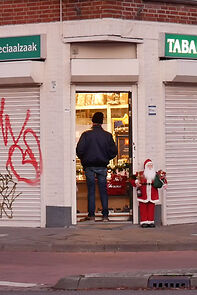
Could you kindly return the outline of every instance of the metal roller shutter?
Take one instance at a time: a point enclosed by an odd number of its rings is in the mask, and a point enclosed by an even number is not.
[[[166,147],[166,168],[168,181],[169,185],[166,194],[166,220],[167,224],[176,224],[197,222],[197,87],[185,86],[167,86],[166,89],[165,111]]]
[[[0,226],[24,226],[39,227],[41,224],[41,212],[40,189],[40,147],[39,143],[40,133],[40,91],[39,87],[23,88],[10,87],[8,88],[0,88],[1,109],[0,110],[0,210]]]

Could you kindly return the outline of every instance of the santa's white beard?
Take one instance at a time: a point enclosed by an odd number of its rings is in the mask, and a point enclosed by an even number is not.
[[[153,169],[155,168],[149,169],[147,166],[144,171],[144,175],[146,179],[150,181],[154,180],[156,173],[157,172]]]

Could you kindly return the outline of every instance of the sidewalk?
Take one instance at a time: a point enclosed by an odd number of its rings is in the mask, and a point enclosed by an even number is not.
[[[141,228],[128,222],[126,223],[117,223],[111,222],[107,223],[97,222],[92,223],[87,221],[68,228],[44,228],[0,227],[0,251],[14,251],[18,250],[23,251],[36,251],[73,252],[111,252],[116,251],[125,252],[148,251],[158,251],[197,250],[197,224],[190,224],[163,226],[152,228]]]
[[[143,253],[165,251],[187,251],[196,253],[197,247],[197,224],[190,224],[163,226],[152,228],[143,229],[136,225],[129,223],[119,223],[111,222],[107,223],[86,221],[77,225],[66,228],[26,228],[0,227],[0,251],[11,252],[47,252],[56,253],[54,252],[71,253],[92,253],[97,252],[109,254],[133,252],[136,257],[135,252]],[[145,267],[146,271],[134,271],[127,271],[117,273],[115,269],[111,272],[105,273],[105,266],[103,266],[103,273],[92,273],[91,271],[87,273],[83,273],[83,266],[80,275],[68,275],[60,277],[54,286],[55,289],[76,289],[99,288],[128,288],[135,289],[148,287],[152,279],[156,278],[156,284],[168,286],[185,284],[184,280],[188,280],[190,287],[197,288],[197,267],[191,269],[191,265],[186,269],[161,269],[159,263],[157,269]]]

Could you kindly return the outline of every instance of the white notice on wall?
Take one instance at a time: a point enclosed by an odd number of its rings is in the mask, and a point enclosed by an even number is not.
[[[56,92],[57,84],[57,82],[53,80],[53,81],[50,82],[50,92]]]
[[[148,115],[156,115],[156,105],[149,105],[148,108]]]

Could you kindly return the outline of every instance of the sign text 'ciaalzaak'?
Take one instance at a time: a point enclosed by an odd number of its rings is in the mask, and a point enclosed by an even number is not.
[[[41,59],[46,57],[44,56],[43,55],[43,43],[44,39],[42,35],[29,35],[31,36],[26,36],[8,37],[0,38],[0,61],[11,60],[17,60],[36,59]]]
[[[197,57],[197,36],[189,35],[166,34],[165,34],[165,56],[167,57],[186,58],[190,58],[196,59]]]
[[[10,53],[14,52],[12,53],[19,52],[32,52],[37,51],[37,43],[36,45],[33,41],[32,44],[26,45],[20,45],[20,43],[17,43],[17,45],[12,45],[6,44],[6,46],[1,47],[0,45],[0,53]]]

